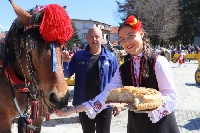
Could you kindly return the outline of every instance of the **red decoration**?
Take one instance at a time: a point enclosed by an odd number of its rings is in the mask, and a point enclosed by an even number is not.
[[[34,101],[33,99],[31,108],[32,112],[32,117],[35,118],[33,119],[38,118],[39,114],[39,109],[40,105],[39,107],[39,101],[35,100]]]
[[[45,121],[49,121],[50,119],[50,113],[48,112],[46,112],[45,119]]]
[[[71,20],[68,15],[64,8],[56,4],[50,4],[46,6],[45,7],[43,10],[43,17],[42,22],[40,26],[40,33],[45,41],[48,42],[58,41],[61,44],[65,44],[71,37],[73,33],[73,29],[72,27]]]
[[[25,128],[24,133],[33,133],[33,130],[29,129],[25,123],[24,126],[24,130]],[[33,123],[32,119],[27,119],[28,123],[32,125]]]
[[[132,26],[134,32],[136,32],[142,29],[142,25],[141,21],[140,21],[135,18],[136,17],[132,15],[128,17],[126,21],[126,23],[130,25],[131,26]]]

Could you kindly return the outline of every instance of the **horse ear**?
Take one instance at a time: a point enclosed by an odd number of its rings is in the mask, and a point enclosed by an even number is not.
[[[9,1],[11,4],[14,10],[18,17],[20,22],[25,25],[28,25],[30,22],[30,18],[33,16],[31,14],[24,10],[16,4],[12,1],[14,0],[9,0]]]
[[[63,6],[63,7],[66,11],[67,6]]]

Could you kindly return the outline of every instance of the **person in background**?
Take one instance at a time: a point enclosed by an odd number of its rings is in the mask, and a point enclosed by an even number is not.
[[[179,54],[180,54],[182,50],[185,50],[185,47],[181,44],[179,44],[177,48],[178,55]]]
[[[111,52],[105,49],[105,48],[102,44],[102,30],[95,26],[88,30],[87,39],[88,44],[85,50],[81,50],[76,52],[71,59],[70,63],[69,64],[69,69],[63,71],[70,71],[69,77],[75,73],[75,82],[74,89],[73,106],[75,107],[80,104],[89,100],[92,99],[103,91],[106,85],[106,84],[110,82],[119,65],[117,61],[116,56]],[[110,133],[110,127],[113,110],[113,108],[109,106],[106,106],[102,111],[98,113],[95,119],[91,119],[87,116],[86,112],[80,112],[79,115],[80,122],[82,126],[83,132],[84,133],[98,133]],[[70,56],[67,52],[63,52],[64,56],[62,57],[66,59],[65,61],[70,60]],[[118,115],[120,110],[119,108],[115,108],[114,115]],[[64,66],[65,64],[67,62],[64,62]]]
[[[165,57],[165,47],[164,49],[162,46],[160,55]]]
[[[106,98],[112,89],[119,88],[125,86],[144,87],[151,88],[155,89],[161,93],[163,101],[161,107],[154,110],[148,111],[141,113],[134,112],[134,105],[132,104],[129,105],[128,118],[127,133],[179,133],[179,131],[173,111],[174,111],[178,98],[175,84],[173,80],[173,74],[171,70],[170,66],[166,58],[160,55],[152,54],[148,41],[148,37],[142,27],[142,23],[133,16],[131,14],[120,26],[118,32],[119,37],[123,47],[127,52],[131,54],[132,58],[123,63],[115,73],[110,83],[106,85],[105,90],[100,94],[94,98],[77,106],[69,108],[67,111],[63,112],[60,110],[56,110],[55,113],[59,116],[66,116],[76,112],[86,112],[90,118],[96,118],[101,111],[106,107]]]
[[[182,50],[178,58],[178,61],[179,65],[177,66],[182,67],[183,64],[186,68],[185,61],[185,55],[186,55],[184,51],[185,50]]]

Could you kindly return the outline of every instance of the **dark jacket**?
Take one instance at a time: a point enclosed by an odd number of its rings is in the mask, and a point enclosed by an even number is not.
[[[86,87],[86,81],[87,69],[89,64],[90,58],[89,49],[89,45],[88,45],[85,50],[77,51],[75,54],[72,58],[69,64],[69,69],[64,71],[70,71],[69,77],[75,73],[75,80],[74,91],[73,104],[74,106],[79,105],[88,100],[86,97],[86,90],[85,85]],[[102,51],[99,57],[98,63],[99,69],[99,76],[100,82],[99,80],[100,86],[100,91],[101,93],[104,89],[106,84],[110,82],[118,66],[119,66],[115,54],[105,49],[105,48],[102,44]],[[67,63],[65,63],[65,68]]]

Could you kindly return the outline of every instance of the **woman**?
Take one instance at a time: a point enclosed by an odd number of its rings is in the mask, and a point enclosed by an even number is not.
[[[106,107],[105,102],[110,90],[121,87],[125,86],[129,86],[144,87],[153,88],[159,91],[162,95],[163,103],[161,108],[151,111],[144,113],[136,113],[132,111],[134,107],[131,105],[129,105],[128,118],[127,133],[179,133],[178,127],[175,118],[173,111],[175,107],[178,97],[175,85],[173,79],[171,70],[167,60],[165,57],[153,54],[151,51],[148,39],[142,27],[142,23],[133,16],[129,16],[124,23],[121,24],[119,28],[118,33],[122,46],[126,51],[132,55],[132,57],[124,62],[118,69],[114,75],[111,82],[107,84],[104,91],[93,99],[78,106],[69,108],[66,112],[56,111],[54,112],[59,116],[66,116],[73,113],[85,111],[90,118],[94,118],[99,112]]]

